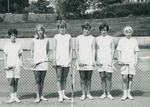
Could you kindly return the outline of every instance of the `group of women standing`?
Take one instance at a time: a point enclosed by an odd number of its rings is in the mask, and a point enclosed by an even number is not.
[[[58,29],[59,33],[54,36],[54,43],[53,52],[59,53],[59,59],[55,61],[56,67],[55,65],[57,81],[57,86],[59,98],[58,100],[59,102],[63,102],[63,100],[70,100],[70,98],[69,97],[65,95],[66,86],[68,73],[69,73],[69,64],[72,60],[72,52],[75,52],[77,57],[76,62],[77,60],[77,70],[79,71],[82,94],[80,98],[81,101],[86,100],[84,99],[88,98],[93,101],[94,97],[93,97],[90,92],[91,88],[91,80],[93,72],[93,70],[95,70],[94,64],[100,65],[103,61],[107,61],[110,66],[106,69],[102,67],[98,69],[99,75],[100,73],[101,82],[103,93],[99,98],[102,99],[107,97],[108,98],[112,100],[114,99],[110,92],[111,91],[112,81],[112,76],[113,70],[111,66],[113,63],[113,61],[115,49],[113,37],[112,37],[108,35],[109,27],[107,24],[100,24],[99,29],[102,35],[95,37],[90,34],[91,26],[88,22],[85,23],[81,25],[82,33],[81,35],[77,36],[75,49],[73,49],[72,39],[71,35],[70,35],[66,33],[67,23],[63,20],[59,20],[57,24]],[[45,36],[45,29],[43,25],[37,25],[36,28],[36,33],[35,37],[32,41],[31,48],[31,55],[33,59],[33,63],[36,63],[43,60],[48,57],[49,51],[49,41]],[[35,69],[34,67],[33,72],[35,77],[36,89],[36,98],[35,102],[37,103],[44,99],[45,101],[49,100],[42,96],[45,76],[48,70],[48,62],[44,62],[46,63],[39,64]],[[131,83],[133,76],[135,73],[131,74],[126,73],[122,74],[124,84],[123,86],[124,94],[122,98],[120,99],[124,100],[128,97],[129,99],[133,99],[133,98],[130,93],[132,82]],[[124,51],[126,46],[122,45],[122,42],[119,42],[117,49],[119,53],[119,60],[122,60],[122,54],[124,54]],[[125,37],[130,37],[126,39],[130,39],[133,32],[132,28],[128,25],[124,31]],[[137,52],[139,51],[137,42],[135,40],[135,43],[132,43],[134,47],[131,47],[131,53],[136,53],[136,56],[133,55],[132,57],[136,57],[137,55],[136,51]],[[132,63],[137,61],[133,60]],[[85,65],[86,63],[86,67],[82,67]],[[129,33],[131,34],[125,34],[127,33],[125,32]],[[127,89],[128,91],[129,89],[128,94],[127,93]],[[124,75],[128,75],[129,76],[124,76]]]

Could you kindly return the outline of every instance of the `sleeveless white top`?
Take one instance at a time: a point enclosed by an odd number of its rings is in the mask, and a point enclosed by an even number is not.
[[[68,67],[70,62],[70,55],[69,48],[69,44],[71,37],[69,34],[61,35],[63,34],[56,34],[54,37],[54,38],[56,41],[56,51],[57,55],[56,53],[56,58],[59,58],[55,60],[57,60],[56,63],[58,65],[65,66],[63,67]]]
[[[48,42],[48,39],[44,38],[45,39],[35,39],[34,37],[33,41],[34,43],[34,47],[33,60],[34,64],[38,63],[39,62],[48,60],[47,55],[46,47]],[[42,63],[37,66],[35,66],[37,67],[33,70],[42,71],[48,70],[48,62],[43,62],[45,63]]]
[[[92,48],[94,37],[91,35],[88,36],[80,35],[77,37],[79,48],[79,54],[78,52],[80,60],[82,63],[89,65],[85,67],[79,67],[78,65],[78,70],[92,70],[95,68],[92,66],[93,62]]]
[[[111,44],[113,39],[114,38],[108,35],[105,36],[105,37],[101,35],[101,36],[96,37],[97,47],[98,45],[97,53],[97,57],[99,61],[99,63],[105,64],[108,65],[106,64],[111,64],[112,57],[111,53],[112,49]],[[110,67],[106,69],[102,67],[103,68],[99,68],[98,70],[99,72],[102,71],[112,72],[113,71],[111,67]]]
[[[111,45],[113,38],[110,36],[108,35],[104,37],[102,36],[98,36],[96,39],[96,41],[98,46],[97,57],[100,59],[98,60],[102,59],[106,59],[110,62],[112,58],[110,57],[112,57],[111,54]]]

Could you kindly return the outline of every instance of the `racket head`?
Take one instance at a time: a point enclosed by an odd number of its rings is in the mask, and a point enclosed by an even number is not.
[[[139,59],[135,66],[137,70],[147,72],[145,71],[150,71],[150,58],[143,58]]]
[[[52,67],[54,67],[54,69],[57,65],[57,61],[61,56],[59,52],[54,51],[50,52],[50,54],[48,56],[48,62],[52,63]]]
[[[32,64],[32,58],[28,58],[28,59],[23,60],[22,64],[22,68],[26,70],[31,70],[36,66]]]
[[[70,64],[69,62],[69,66],[71,70],[77,70],[77,66],[75,58],[74,60],[71,60]]]
[[[117,71],[124,71],[126,68],[126,64],[122,63],[124,62],[119,61],[115,61],[113,64],[113,69]]]

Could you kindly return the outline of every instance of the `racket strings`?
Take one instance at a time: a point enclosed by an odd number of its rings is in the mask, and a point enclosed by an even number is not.
[[[119,61],[117,61],[113,64],[113,68],[116,70],[117,70],[121,71],[126,69],[126,65],[123,63]]]
[[[69,64],[70,68],[70,70],[77,70],[76,60],[72,60]]]
[[[31,57],[30,59],[29,59],[27,59],[23,61],[22,66],[24,69],[28,69],[33,68],[31,67],[35,65],[32,65]]]
[[[136,66],[137,69],[141,71],[149,71],[150,69],[150,59],[142,59],[139,61],[138,62]]]

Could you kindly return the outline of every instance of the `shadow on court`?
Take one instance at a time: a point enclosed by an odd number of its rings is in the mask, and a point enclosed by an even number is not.
[[[19,98],[23,100],[24,99],[32,99],[36,97],[36,94],[34,93],[19,93],[20,98],[19,96]],[[135,90],[130,93],[134,96],[150,96],[150,93],[147,93],[143,91],[139,90]],[[112,96],[117,97],[121,97],[122,95],[122,90],[116,89],[111,91],[112,95]],[[58,98],[58,93],[51,93],[45,92],[44,95],[44,97],[49,98]],[[92,96],[94,97],[98,97],[104,92],[101,90],[94,90],[96,91],[91,91]],[[79,97],[83,94],[82,93],[81,91],[77,91],[75,92],[74,93],[74,97]],[[73,93],[70,92],[65,94],[70,97],[71,97],[71,94]],[[8,96],[7,95],[9,94],[5,93],[5,95],[4,94],[3,92],[3,96]]]

